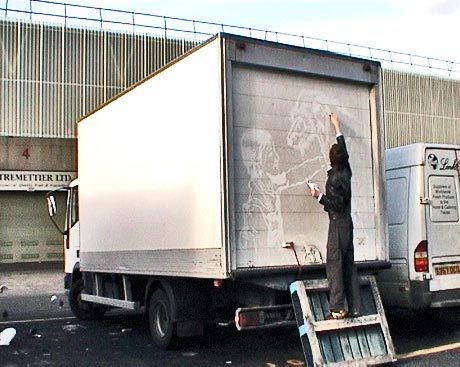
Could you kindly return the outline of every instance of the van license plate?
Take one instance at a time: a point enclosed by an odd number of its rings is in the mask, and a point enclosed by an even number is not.
[[[437,276],[447,275],[456,274],[460,274],[460,264],[456,264],[445,264],[441,266],[435,266],[434,268],[436,277]]]

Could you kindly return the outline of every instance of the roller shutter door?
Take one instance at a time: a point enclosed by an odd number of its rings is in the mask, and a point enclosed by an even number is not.
[[[0,263],[46,262],[55,261],[63,261],[63,253],[62,236],[57,230],[48,216],[46,200],[46,193],[42,192],[0,192]],[[63,193],[59,195],[58,203],[60,212],[60,223],[63,223],[65,208],[65,196]]]

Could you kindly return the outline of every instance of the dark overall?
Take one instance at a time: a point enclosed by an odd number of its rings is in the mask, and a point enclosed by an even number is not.
[[[349,313],[360,313],[360,304],[359,287],[357,275],[357,270],[354,261],[353,232],[353,224],[351,216],[351,169],[348,160],[348,154],[343,136],[338,136],[337,142],[347,160],[339,167],[332,167],[328,172],[328,178],[326,184],[326,193],[322,197],[320,202],[328,213],[330,219],[328,234],[326,270],[330,288],[330,307],[331,311],[337,311],[345,309],[344,300],[344,292],[347,296]]]

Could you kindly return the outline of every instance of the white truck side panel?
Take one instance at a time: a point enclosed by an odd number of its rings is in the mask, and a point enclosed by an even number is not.
[[[148,256],[147,252],[161,250],[195,250],[217,249],[212,253],[219,257],[222,246],[221,171],[222,118],[221,72],[219,40],[215,40],[132,89],[86,118],[79,123],[79,155],[81,250],[82,267],[98,268],[108,261],[115,261],[129,252],[129,261],[125,259],[118,262],[120,266],[140,270],[150,265],[145,257],[145,264],[136,265],[136,257],[131,254],[137,251]],[[175,268],[174,264],[161,263],[157,256],[155,265],[158,272],[168,268]],[[214,268],[207,271],[222,273],[221,263],[218,258]],[[199,251],[193,255],[194,267],[199,261]],[[183,269],[184,273],[190,273],[190,269]]]

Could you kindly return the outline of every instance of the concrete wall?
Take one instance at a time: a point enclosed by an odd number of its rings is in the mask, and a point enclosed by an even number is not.
[[[76,153],[76,139],[35,138],[9,137],[0,137],[0,171],[20,170],[21,171],[69,171],[73,172],[77,170]]]

